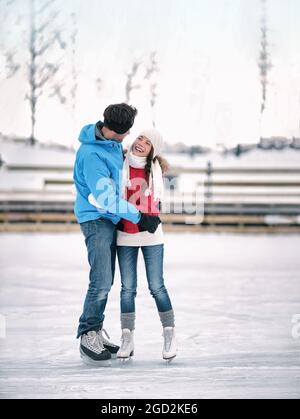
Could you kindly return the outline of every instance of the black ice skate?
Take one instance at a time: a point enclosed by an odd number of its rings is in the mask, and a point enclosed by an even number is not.
[[[102,342],[99,338],[99,334],[95,331],[89,331],[89,332],[81,336],[80,351],[81,357],[84,363],[88,365],[103,367],[104,366],[110,366],[111,353],[104,347]]]

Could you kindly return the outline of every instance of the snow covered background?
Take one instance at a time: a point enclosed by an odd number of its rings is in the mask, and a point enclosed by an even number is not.
[[[98,121],[108,103],[117,103],[125,100],[127,77],[136,62],[140,64],[133,81],[133,86],[140,86],[131,92],[130,102],[140,110],[134,127],[135,135],[151,123],[152,117],[168,142],[184,141],[189,144],[214,146],[217,142],[230,146],[242,141],[254,143],[262,136],[282,135],[289,137],[299,135],[300,29],[300,4],[298,0],[268,0],[266,4],[267,16],[268,59],[273,64],[268,74],[267,97],[263,123],[260,127],[261,83],[258,62],[261,50],[261,24],[263,9],[261,0],[154,0],[150,1],[132,0],[125,2],[121,0],[108,1],[88,0],[89,8],[84,0],[55,0],[39,17],[39,24],[50,23],[43,34],[45,39],[52,39],[52,30],[58,30],[67,46],[62,52],[57,42],[39,61],[62,64],[57,76],[46,85],[38,101],[36,135],[42,141],[59,141],[66,145],[75,145],[80,128],[89,121]],[[30,103],[24,99],[28,93],[28,76],[29,2],[22,0],[2,1],[0,20],[0,131],[10,136],[30,136]],[[19,72],[9,78],[5,55],[12,53],[11,67],[20,66]],[[147,80],[146,73],[150,65],[150,55],[156,53],[157,70]],[[151,88],[155,83],[157,96],[154,112],[150,108]],[[60,95],[53,95],[53,84],[61,87]],[[56,10],[60,15],[49,22],[49,16]],[[46,5],[48,0],[37,0],[38,5]],[[74,45],[70,37],[76,34]],[[67,100],[61,104],[61,94]],[[75,87],[75,97],[70,96]]]
[[[299,235],[284,236],[209,234],[166,234],[165,279],[175,310],[179,350],[178,357],[167,367],[161,358],[162,341],[161,328],[153,299],[148,292],[142,262],[139,268],[139,290],[137,298],[137,325],[135,335],[136,347],[134,360],[130,364],[122,365],[115,361],[111,368],[97,368],[84,366],[80,359],[75,333],[87,286],[88,270],[84,242],[81,234],[0,234],[0,260],[1,272],[0,295],[1,315],[6,319],[6,339],[1,329],[0,348],[0,398],[232,398],[236,397],[249,398],[300,398],[300,343],[292,321],[295,315],[300,313],[300,282]],[[119,312],[120,279],[118,269],[107,307],[105,326],[115,343],[120,337]]]

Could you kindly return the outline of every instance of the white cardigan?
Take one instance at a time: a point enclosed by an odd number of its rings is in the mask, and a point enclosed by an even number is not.
[[[164,243],[164,237],[163,233],[162,224],[159,225],[155,233],[153,234],[146,231],[133,234],[128,233],[120,231],[117,232],[117,246],[130,246],[135,247],[148,246],[159,245]]]

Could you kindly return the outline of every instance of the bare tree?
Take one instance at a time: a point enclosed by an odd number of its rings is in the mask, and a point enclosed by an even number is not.
[[[131,72],[127,74],[127,78],[125,90],[126,92],[126,103],[130,103],[130,99],[132,91],[141,87],[140,84],[134,84],[134,79],[136,76],[138,71],[141,64],[140,62],[135,61],[132,66]]]
[[[20,64],[15,61],[15,57],[16,53],[15,51],[8,51],[4,53],[4,54],[6,61],[6,70],[7,76],[5,77],[9,78],[13,77],[18,71],[20,68],[21,67]]]
[[[146,64],[141,61],[134,61],[131,70],[127,75],[126,86],[125,85],[126,97],[126,103],[130,103],[131,95],[132,91],[141,88],[143,83],[143,80],[146,81],[149,89],[150,101],[150,105],[152,112],[152,124],[155,128],[155,124],[154,109],[156,104],[157,94],[157,83],[155,79],[155,75],[159,70],[157,63],[156,53],[155,51],[150,54],[149,60]],[[142,72],[139,73],[141,78],[139,83],[136,81],[138,72],[142,66]],[[141,74],[145,71],[144,75]]]
[[[267,33],[268,35],[267,18],[267,11],[266,13],[267,0],[261,0],[262,8],[262,12],[263,14],[261,24],[261,47],[259,59],[259,65],[261,81],[262,91],[261,114],[261,120],[266,106],[267,94],[268,77],[269,71],[272,67],[270,59],[270,55],[268,49],[268,40]]]
[[[149,80],[150,82],[150,104],[152,111],[152,124],[154,128],[155,126],[155,118],[154,111],[156,103],[157,95],[157,82],[152,80],[154,76],[159,70],[157,60],[156,58],[157,52],[153,51],[150,55],[150,60],[149,64],[146,69],[145,80]]]
[[[156,51],[152,51],[150,55],[150,60],[149,64],[146,69],[145,79],[149,81],[151,77],[154,73],[159,71],[158,64],[156,58],[157,53]]]
[[[17,53],[16,48],[10,46],[10,50],[6,50],[3,41],[7,35],[12,31],[8,30],[5,30],[5,24],[9,16],[9,12],[10,6],[14,5],[17,0],[0,0],[0,26],[3,32],[5,31],[5,36],[2,36],[2,40],[0,37],[0,48],[1,54],[3,58],[4,70],[4,77],[8,79],[12,77],[17,73],[20,68],[19,62],[17,64],[16,57]],[[16,22],[17,25],[20,19],[20,16],[18,16]]]
[[[62,58],[48,58],[54,55],[52,50],[54,46],[58,46],[58,51],[65,50],[67,44],[62,40],[61,31],[53,26],[59,14],[59,13],[53,10],[53,6],[56,0],[29,0],[30,13],[29,32],[29,40],[28,47],[29,53],[28,70],[27,74],[29,85],[29,90],[25,97],[30,103],[31,132],[29,140],[31,145],[35,145],[36,139],[35,131],[36,125],[36,115],[38,102],[43,93],[46,86],[50,89],[49,97],[57,97],[62,104],[66,103],[66,98],[63,92],[63,83],[56,81],[54,77],[60,68],[63,62]],[[16,57],[16,51],[10,50],[5,52],[6,62],[6,78],[12,78],[22,67]],[[15,4],[16,0],[2,0],[1,3],[5,3],[7,18],[9,7]],[[16,23],[20,23],[24,18],[24,16],[17,16]]]
[[[61,62],[51,63],[44,59],[48,50],[52,48],[55,43],[57,43],[60,49],[64,50],[66,46],[65,42],[61,40],[61,33],[57,30],[52,30],[50,35],[45,41],[44,36],[46,28],[55,20],[58,15],[58,12],[52,12],[48,18],[44,23],[38,25],[37,23],[41,14],[49,9],[55,0],[48,0],[38,9],[36,0],[30,0],[30,34],[29,49],[30,53],[29,76],[30,91],[26,98],[29,100],[31,113],[31,129],[30,144],[34,145],[36,141],[35,133],[37,104],[39,98],[43,93],[44,86],[51,80],[58,71],[61,65]],[[61,103],[65,103],[65,98],[62,94],[62,85],[54,84],[51,96],[57,96]]]
[[[97,90],[99,93],[102,89],[103,83],[103,80],[99,77],[95,80]]]
[[[72,28],[71,39],[71,49],[72,57],[71,61],[72,67],[72,86],[71,91],[72,111],[72,115],[74,119],[75,117],[75,113],[76,101],[78,85],[78,76],[76,66],[76,47],[78,31],[77,24],[77,17],[75,13],[72,13],[71,15],[73,30]]]

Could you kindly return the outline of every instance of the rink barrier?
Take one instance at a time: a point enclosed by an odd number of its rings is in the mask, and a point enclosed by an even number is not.
[[[251,167],[231,167],[233,168],[225,167],[215,167],[211,164],[207,164],[207,167],[197,168],[189,168],[177,166],[172,166],[169,170],[168,175],[179,175],[183,173],[198,174],[207,174],[205,175],[214,174],[296,174],[300,175],[300,167],[257,167],[259,168]],[[8,171],[18,171],[51,172],[73,172],[73,166],[37,165],[20,165],[8,164],[5,166]]]
[[[260,226],[238,225],[234,225],[230,226],[226,225],[190,225],[168,224],[164,224],[164,232],[169,233],[188,233],[192,234],[217,233],[244,234],[296,234],[300,234],[300,226]],[[43,223],[39,222],[31,223],[0,223],[0,233],[22,233],[26,232],[39,233],[67,233],[80,232],[79,224],[73,223]]]
[[[180,190],[175,188],[168,196],[163,204],[161,217],[166,228],[181,231],[203,231],[209,229],[233,229],[271,232],[276,231],[298,231],[300,222],[300,167],[240,167],[227,168],[215,167],[209,161],[206,167],[194,168],[171,167],[168,176],[169,180],[185,174],[196,174],[201,175],[196,185],[202,192],[202,214],[192,214],[196,201],[196,193],[182,194]],[[35,189],[0,190],[0,229],[14,228],[18,225],[29,228],[33,224],[37,224],[39,228],[56,228],[55,226],[65,225],[66,230],[77,224],[73,214],[74,196],[70,191],[73,184],[72,175],[73,168],[69,166],[58,167],[53,165],[34,166],[22,165],[8,165],[4,168],[10,172],[18,172],[18,175],[24,174],[41,175]],[[242,177],[247,174],[247,179]]]
[[[286,231],[295,229],[300,232],[300,216],[287,216],[283,217],[251,215],[246,216],[240,215],[204,215],[204,217],[196,215],[172,214],[162,214],[161,218],[163,225],[188,227],[194,229],[199,226],[206,227],[213,226],[221,228],[222,227],[257,227],[269,229],[281,226],[286,227]],[[3,232],[3,226],[9,224],[13,225],[20,224],[45,224],[52,225],[59,224],[77,224],[76,219],[73,213],[58,213],[36,212],[0,212],[0,227]]]

